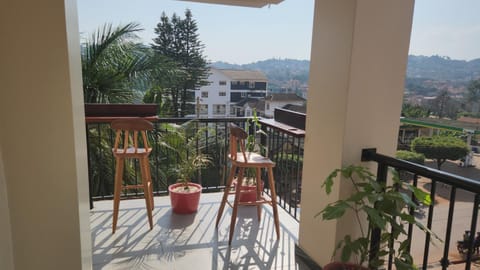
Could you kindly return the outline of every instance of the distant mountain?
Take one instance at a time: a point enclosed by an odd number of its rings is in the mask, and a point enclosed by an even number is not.
[[[306,60],[282,59],[270,59],[247,64],[239,65],[235,64],[231,64],[224,62],[216,62],[212,63],[212,66],[222,69],[239,69],[260,70],[266,75],[269,81],[269,87],[273,90],[278,90],[285,86],[290,80],[298,80],[302,84],[306,85],[308,82],[309,69],[310,61]]]
[[[458,60],[453,60],[448,57],[434,56],[419,56],[409,55],[408,60],[407,77],[418,78],[425,78],[437,80],[468,81],[480,77],[480,59],[470,60],[472,61]]]
[[[409,55],[408,60],[406,85],[407,91],[414,94],[427,95],[434,95],[440,90],[446,89],[456,94],[465,90],[466,85],[472,80],[480,78],[480,59],[476,59],[470,61],[449,59],[449,57],[435,56],[421,56]],[[265,73],[268,79],[271,89],[275,90],[283,88],[292,80],[297,80],[302,84],[307,85],[308,81],[310,61],[306,60],[282,59],[269,59],[248,64],[239,65],[222,62],[213,62],[212,66],[223,69],[242,69],[259,70]]]

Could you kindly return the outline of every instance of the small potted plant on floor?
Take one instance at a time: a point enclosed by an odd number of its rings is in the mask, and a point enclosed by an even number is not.
[[[260,189],[263,190],[263,182],[261,179],[257,179],[256,170],[255,168],[246,168],[243,179],[239,201],[242,202],[249,202],[257,200],[257,183],[260,183]],[[245,130],[249,135],[246,140],[246,144],[245,147],[247,152],[253,152],[258,153],[262,152],[263,146],[257,144],[256,135],[266,135],[264,131],[261,129],[261,125],[255,109],[253,111],[253,117],[247,121],[247,124]],[[233,184],[236,185],[236,180]],[[249,130],[253,128],[253,131]]]
[[[341,169],[334,170],[327,178],[322,186],[327,194],[331,193],[334,180],[340,175],[340,181],[350,181],[355,191],[348,197],[329,204],[315,216],[320,216],[324,220],[334,220],[342,218],[346,212],[352,211],[360,231],[360,236],[356,238],[350,235],[345,235],[335,248],[333,255],[335,257],[337,250],[341,251],[341,262],[334,262],[326,265],[323,270],[353,270],[368,269],[367,266],[375,269],[384,265],[386,256],[393,255],[396,269],[416,269],[411,255],[408,249],[409,244],[404,226],[412,224],[424,232],[429,233],[437,239],[439,238],[419,222],[414,216],[409,213],[409,208],[417,209],[418,205],[411,197],[412,193],[416,200],[425,205],[430,205],[431,199],[427,193],[406,182],[400,181],[395,171],[390,185],[377,182],[376,177],[365,167],[351,165]],[[380,228],[381,236],[379,240],[379,251],[371,254],[371,239],[373,228]],[[366,217],[370,225],[364,223],[361,217]]]
[[[177,179],[177,183],[173,184],[168,187],[173,212],[179,214],[188,214],[195,213],[198,209],[199,202],[202,189],[202,185],[190,182],[195,174],[200,170],[208,167],[212,163],[210,157],[204,154],[197,148],[199,136],[202,134],[203,130],[198,130],[196,124],[194,129],[192,126],[192,120],[180,126],[172,126],[170,130],[164,137],[164,139],[176,153],[176,161],[173,168],[170,171],[170,175]]]

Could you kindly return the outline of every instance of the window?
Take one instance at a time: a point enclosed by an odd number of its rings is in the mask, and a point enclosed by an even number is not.
[[[226,112],[226,105],[224,104],[214,104],[213,107],[213,113],[216,114],[223,114],[223,116]]]
[[[241,92],[241,97],[243,98],[247,96],[247,93],[245,92]]]
[[[249,84],[249,88],[254,89],[255,87],[255,82],[254,81],[250,81]]]
[[[226,92],[225,91],[221,91],[220,93],[219,91],[219,96],[226,96]]]
[[[208,92],[206,91],[202,91],[201,93],[201,97],[204,98],[208,98]]]
[[[199,112],[201,115],[205,115],[208,114],[208,104],[200,104],[199,111]]]
[[[235,105],[230,105],[230,115],[236,115],[235,109]]]
[[[266,110],[270,110],[270,104],[268,102],[266,105]]]
[[[219,85],[226,85],[226,81],[219,81]]]

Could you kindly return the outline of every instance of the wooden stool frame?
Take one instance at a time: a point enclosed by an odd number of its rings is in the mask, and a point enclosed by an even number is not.
[[[230,138],[229,159],[231,163],[231,167],[227,182],[217,216],[216,223],[216,228],[218,228],[226,203],[233,208],[231,219],[229,237],[229,245],[231,245],[239,205],[253,205],[257,206],[257,215],[259,222],[261,218],[261,208],[263,204],[267,204],[272,205],[277,238],[280,239],[279,222],[273,168],[276,164],[266,157],[252,152],[247,152],[245,148],[245,141],[249,135],[244,130],[233,124],[229,124]],[[257,188],[257,196],[256,201],[246,202],[240,202],[240,196],[244,173],[247,168],[252,168],[256,170]],[[261,169],[267,169],[268,182],[271,192],[271,198],[267,199],[263,197],[260,183],[261,179]],[[235,176],[237,176],[237,182],[234,193],[231,190]],[[228,195],[235,194],[233,205],[228,201]],[[240,147],[240,152],[236,149]]]
[[[114,185],[114,202],[113,211],[112,234],[116,232],[120,200],[122,190],[137,189],[143,189],[150,229],[153,229],[153,217],[152,212],[154,208],[153,195],[153,189],[152,185],[149,161],[149,156],[152,150],[148,143],[147,136],[147,131],[153,130],[153,124],[142,118],[124,118],[112,121],[111,126],[115,133],[115,140],[112,152],[116,161],[116,165]],[[141,185],[123,185],[123,181],[124,163],[126,159],[136,159],[139,161],[142,183]]]

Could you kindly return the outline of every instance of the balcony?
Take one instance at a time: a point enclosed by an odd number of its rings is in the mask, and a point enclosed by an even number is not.
[[[256,207],[244,206],[239,208],[238,219],[231,248],[228,245],[228,237],[231,209],[224,214],[217,230],[215,226],[216,216],[221,199],[221,193],[202,194],[198,213],[190,215],[178,215],[172,213],[168,196],[155,196],[154,227],[150,232],[147,222],[144,199],[121,200],[117,233],[111,235],[112,201],[108,200],[95,202],[95,206],[91,211],[90,215],[93,247],[93,269],[193,269],[255,269],[311,269],[295,256],[295,245],[298,239],[298,222],[285,211],[279,211],[281,237],[277,240],[270,207],[264,207],[260,224],[257,220]]]
[[[224,216],[217,232],[213,224],[221,198],[221,191],[225,185],[227,165],[226,158],[228,123],[233,122],[245,127],[249,123],[247,118],[229,118],[213,119],[199,119],[199,127],[207,127],[215,132],[205,132],[203,151],[214,154],[215,165],[213,170],[200,172],[195,180],[204,186],[200,209],[197,214],[183,216],[172,214],[166,190],[173,180],[161,178],[162,156],[168,154],[155,147],[151,160],[155,196],[154,229],[150,232],[146,223],[143,199],[122,200],[118,232],[112,236],[111,231],[112,202],[108,200],[112,197],[113,164],[109,162],[109,146],[113,137],[107,122],[88,123],[89,158],[92,202],[95,201],[91,214],[94,268],[99,269],[104,267],[121,268],[143,267],[160,268],[182,268],[197,264],[203,269],[256,267],[262,269],[310,269],[309,261],[295,253],[298,236],[300,215],[304,137],[304,130],[271,120],[261,120],[262,128],[267,135],[257,139],[266,147],[265,153],[278,164],[274,171],[279,204],[282,210],[280,215],[281,227],[281,239],[276,241],[270,209],[266,207],[260,225],[256,219],[255,207],[243,207],[240,212],[232,247],[228,249],[227,234],[230,210]],[[365,150],[363,160],[379,162],[379,174],[388,167],[410,172],[410,179],[416,185],[430,192],[435,204],[430,207],[423,207],[420,212],[412,214],[445,241],[431,245],[429,237],[410,227],[411,249],[415,262],[424,268],[440,268],[469,269],[478,257],[468,251],[468,246],[461,255],[457,249],[457,240],[461,240],[464,230],[476,231],[478,208],[472,206],[480,203],[480,185],[471,179],[404,162]],[[156,133],[167,132],[163,125],[167,123],[182,123],[189,119],[154,119]],[[133,164],[132,180],[138,181],[137,165]],[[302,122],[300,118],[292,121],[281,119],[290,124]],[[449,169],[460,174],[467,172],[453,168]],[[277,117],[284,118],[283,112],[278,112]],[[265,192],[270,193],[267,185]],[[139,194],[128,194],[133,197]]]

